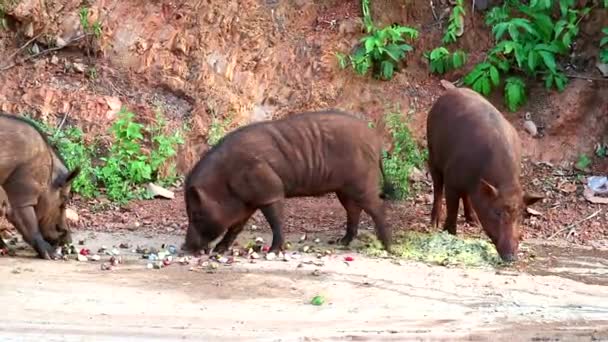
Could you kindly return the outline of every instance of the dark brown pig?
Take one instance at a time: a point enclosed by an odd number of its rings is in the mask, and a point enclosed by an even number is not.
[[[250,217],[257,209],[261,210],[272,229],[273,238],[270,250],[276,252],[283,248],[284,238],[282,231],[283,219],[283,204],[285,198],[305,196],[319,196],[334,191],[347,212],[347,223],[346,234],[338,241],[346,246],[356,237],[360,215],[363,210],[371,216],[375,224],[377,236],[388,251],[392,236],[385,220],[382,197],[390,191],[390,184],[385,180],[381,160],[382,138],[362,120],[341,111],[324,111],[296,114],[282,119],[251,124],[240,128],[228,134],[215,146],[209,150],[193,168],[185,181],[185,198],[189,223],[183,249],[194,252],[209,248],[210,243],[225,234],[214,250],[221,253],[230,247]],[[379,185],[384,179],[384,187],[382,192]]]
[[[8,219],[22,235],[25,241],[33,247],[41,258],[49,259],[55,257],[54,246],[71,242],[70,233],[66,223],[65,214],[65,206],[69,198],[71,183],[79,172],[78,168],[72,171],[68,170],[64,161],[58,153],[48,142],[45,135],[32,124],[23,118],[5,114],[0,114],[0,140],[2,144],[0,151],[0,186],[4,188],[10,205],[10,212]]]
[[[520,173],[521,145],[519,137],[515,129],[490,102],[473,90],[462,88],[455,88],[449,90],[437,100],[431,109],[427,119],[427,135],[429,154],[429,166],[433,181],[434,197],[431,222],[434,227],[438,227],[441,213],[443,194],[445,190],[447,213],[444,230],[456,235],[456,223],[459,204],[459,200],[463,199],[466,221],[471,222],[479,221],[503,260],[511,261],[516,259],[520,237],[518,222],[524,208],[540,200],[542,196],[525,194],[519,181]]]

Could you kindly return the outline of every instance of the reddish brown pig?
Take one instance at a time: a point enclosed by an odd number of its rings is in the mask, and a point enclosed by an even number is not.
[[[261,210],[272,229],[273,237],[270,251],[278,251],[283,248],[284,238],[282,231],[284,198],[304,196],[319,196],[334,191],[347,212],[347,223],[346,234],[338,241],[346,246],[356,237],[362,209],[371,216],[375,224],[377,236],[388,251],[392,236],[385,220],[382,197],[390,192],[391,186],[385,179],[381,161],[382,138],[362,120],[341,111],[325,111],[296,114],[277,120],[250,124],[228,134],[202,157],[187,177],[185,184],[185,197],[189,224],[183,249],[194,252],[209,248],[209,243],[226,233],[215,247],[215,252],[222,252],[230,247],[250,217],[257,209]],[[379,187],[383,179],[384,183],[383,193]]]
[[[49,259],[55,257],[54,247],[71,241],[70,233],[66,223],[65,214],[65,207],[68,200],[72,181],[80,173],[78,168],[72,171],[68,170],[62,158],[48,142],[45,135],[27,120],[12,115],[0,114],[0,140],[2,144],[0,151],[0,185],[5,191],[10,207],[10,213],[8,219],[22,235],[25,241],[33,247],[41,258]]]
[[[511,261],[516,259],[520,237],[518,222],[524,208],[543,198],[541,196],[525,194],[519,181],[520,173],[521,145],[519,137],[515,129],[490,102],[473,90],[462,88],[449,89],[433,104],[427,119],[427,135],[429,155],[428,163],[433,181],[434,197],[431,219],[432,226],[438,227],[441,213],[443,195],[445,190],[447,215],[443,229],[452,234],[456,234],[456,222],[460,199],[463,200],[465,217],[468,222],[479,221],[503,260]]]

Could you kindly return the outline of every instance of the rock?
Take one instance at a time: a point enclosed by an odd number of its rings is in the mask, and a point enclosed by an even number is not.
[[[300,242],[302,242],[306,240],[307,239],[307,235],[305,234],[303,234],[300,238]]]
[[[604,63],[602,63],[598,62],[597,64],[596,62],[596,66],[602,75],[604,77],[608,77],[608,64]]]
[[[86,69],[86,66],[82,63],[75,62],[77,63],[73,63],[72,65],[75,71],[76,71],[80,73],[84,73]]]
[[[67,43],[62,37],[58,36],[56,36],[55,39],[55,43],[56,47],[61,48],[67,45]],[[55,62],[54,64],[56,64]]]
[[[171,191],[157,185],[153,183],[148,183],[146,186],[147,191],[153,195],[155,197],[162,197],[168,199],[174,199],[175,197],[174,192]]]
[[[33,38],[34,36],[34,29],[32,21],[25,25],[24,32],[23,32],[25,36],[29,38]]]
[[[526,209],[526,213],[527,211],[530,215],[537,216],[542,216],[542,213],[533,209],[529,207],[527,207]]]
[[[126,249],[130,249],[131,247],[131,245],[129,243],[125,242],[121,243],[120,242],[119,248]]]
[[[524,130],[528,133],[533,137],[537,136],[538,132],[536,124],[532,121],[530,120],[526,120],[525,122],[524,120],[523,126]]]
[[[314,241],[314,243],[318,243],[317,244],[321,242],[320,238],[316,238]]]
[[[608,197],[604,197],[596,196],[594,191],[588,187],[586,186],[583,192],[583,195],[586,200],[592,203],[597,204],[608,204]]]
[[[103,271],[107,271],[112,270],[112,266],[108,263],[102,263],[100,267],[101,270]]]

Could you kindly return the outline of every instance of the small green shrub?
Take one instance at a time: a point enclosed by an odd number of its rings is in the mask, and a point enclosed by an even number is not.
[[[214,116],[212,120],[211,124],[209,128],[207,140],[208,145],[213,146],[217,144],[226,133],[228,127],[232,121],[232,116],[228,116],[228,117],[222,120]]]
[[[157,123],[147,130],[143,125],[134,121],[134,114],[123,107],[119,113],[118,118],[110,129],[114,139],[108,155],[100,158],[105,163],[96,174],[105,187],[108,198],[118,202],[125,202],[131,199],[145,196],[143,189],[135,186],[159,179],[160,166],[169,158],[176,154],[175,146],[183,143],[180,131],[175,132],[174,135],[168,136],[163,135],[165,121],[160,119],[157,112]],[[151,146],[149,153],[143,149],[145,145]],[[143,133],[148,133],[148,139]]]
[[[385,116],[388,128],[392,136],[393,142],[393,149],[390,154],[384,150],[383,162],[387,178],[395,184],[396,190],[395,198],[399,199],[403,199],[410,193],[410,182],[409,177],[413,167],[421,168],[427,157],[426,151],[421,151],[414,140],[406,122],[403,118],[403,116],[398,110],[392,113],[389,113]]]
[[[102,26],[100,21],[95,21],[91,26],[88,19],[89,15],[89,8],[85,7],[82,7],[79,12],[80,23],[83,29],[84,33],[91,35],[98,39],[101,37],[102,31]]]
[[[464,7],[463,0],[456,0],[456,3],[453,9],[449,19],[449,23],[446,29],[446,31],[442,40],[444,44],[448,44],[456,42],[457,38],[459,34],[458,33],[462,31],[464,27],[464,18],[465,12]]]
[[[585,154],[581,154],[578,159],[575,165],[576,168],[580,170],[584,170],[591,166],[592,162],[590,158]]]
[[[448,49],[444,47],[439,47],[434,49],[429,53],[425,53],[425,56],[429,62],[430,71],[433,73],[443,74],[452,70],[460,68],[465,65],[467,60],[467,56],[465,52],[461,50],[458,50],[451,54]]]
[[[160,111],[156,111],[156,122],[148,127],[134,121],[134,114],[123,107],[119,113],[118,118],[110,129],[113,141],[107,153],[102,156],[96,143],[86,144],[83,133],[78,127],[71,127],[60,130],[30,119],[36,125],[49,136],[49,142],[57,148],[65,160],[68,168],[72,169],[78,165],[81,169],[80,175],[74,180],[72,187],[73,191],[86,198],[96,197],[100,194],[100,187],[104,187],[106,196],[113,202],[123,203],[136,198],[143,198],[147,195],[143,188],[138,186],[148,182],[154,182],[164,185],[172,184],[178,179],[174,163],[167,162],[176,155],[176,147],[184,142],[182,137],[183,129],[177,130],[169,135],[165,135],[166,121]]]
[[[25,117],[47,135],[49,142],[55,146],[65,161],[67,167],[71,170],[78,166],[81,170],[79,174],[72,183],[72,191],[79,194],[84,197],[90,198],[100,194],[94,181],[96,171],[92,164],[92,159],[96,152],[94,144],[86,145],[84,141],[84,135],[81,129],[77,127],[68,127],[64,129],[60,129],[35,120],[26,115]]]
[[[414,39],[418,37],[418,31],[409,27],[397,25],[391,25],[380,29],[375,26],[372,21],[369,7],[369,0],[363,0],[362,5],[364,17],[364,22],[368,35],[364,37],[360,40],[361,44],[352,55],[348,56],[348,58],[353,69],[357,74],[366,75],[371,69],[373,72],[373,76],[378,79],[388,80],[392,78],[399,62],[403,60],[408,52],[412,51],[413,47],[407,43],[407,39]],[[349,65],[346,54],[336,53],[340,68],[345,69]]]
[[[531,78],[543,77],[546,88],[554,88],[561,92],[565,88],[567,81],[565,74],[560,70],[557,60],[560,56],[565,56],[569,53],[572,43],[579,31],[578,24],[581,18],[589,12],[590,8],[575,9],[574,1],[568,0],[562,0],[554,2],[550,0],[535,0],[525,4],[517,0],[506,1],[502,6],[493,8],[486,15],[486,24],[492,26],[492,32],[498,44],[489,52],[485,61],[477,64],[471,72],[464,77],[463,82],[485,96],[500,84],[501,75],[516,74],[522,74]],[[509,110],[514,111],[525,103],[525,96],[511,96],[506,99]],[[510,87],[504,91],[511,94],[521,94],[523,79],[516,81],[506,82],[505,87]],[[555,22],[552,16],[554,12],[560,14]]]

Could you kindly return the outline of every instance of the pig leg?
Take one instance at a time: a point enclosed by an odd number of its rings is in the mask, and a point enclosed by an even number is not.
[[[12,212],[11,219],[12,223],[19,231],[22,235],[25,241],[33,247],[38,253],[40,258],[47,259],[53,259],[57,257],[52,247],[42,236],[39,230],[35,212],[32,206],[27,207],[19,208],[14,208]]]
[[[450,189],[446,189],[446,200],[447,214],[444,226],[444,230],[448,231],[451,234],[456,235],[456,227],[458,211],[459,207],[460,197],[459,193],[455,191]]]
[[[337,193],[338,199],[345,209],[347,214],[347,221],[346,234],[340,240],[339,238],[337,242],[347,247],[357,235],[358,230],[358,226],[362,209],[357,205],[355,201],[345,194],[341,193]]]
[[[276,253],[283,249],[284,239],[282,232],[283,201],[278,201],[260,208],[263,214],[271,227],[273,235],[272,243],[269,252],[274,252]]]
[[[433,185],[433,204],[431,214],[431,224],[433,228],[438,228],[440,225],[440,220],[442,213],[443,187],[443,177],[441,173],[437,171],[430,167],[430,172],[432,177]]]
[[[462,197],[465,218],[466,222],[472,225],[477,225],[479,221],[477,216],[472,206],[470,198],[468,195],[466,195]]]
[[[370,215],[375,224],[377,237],[382,243],[384,247],[387,251],[390,251],[391,241],[391,232],[388,226],[385,218],[384,209],[382,201],[378,198],[377,193],[373,195],[368,196],[369,199],[363,201],[357,204],[369,215]]]
[[[228,250],[232,245],[237,237],[243,230],[247,220],[245,220],[232,226],[228,230],[220,242],[215,246],[214,251],[219,254],[222,254]]]

